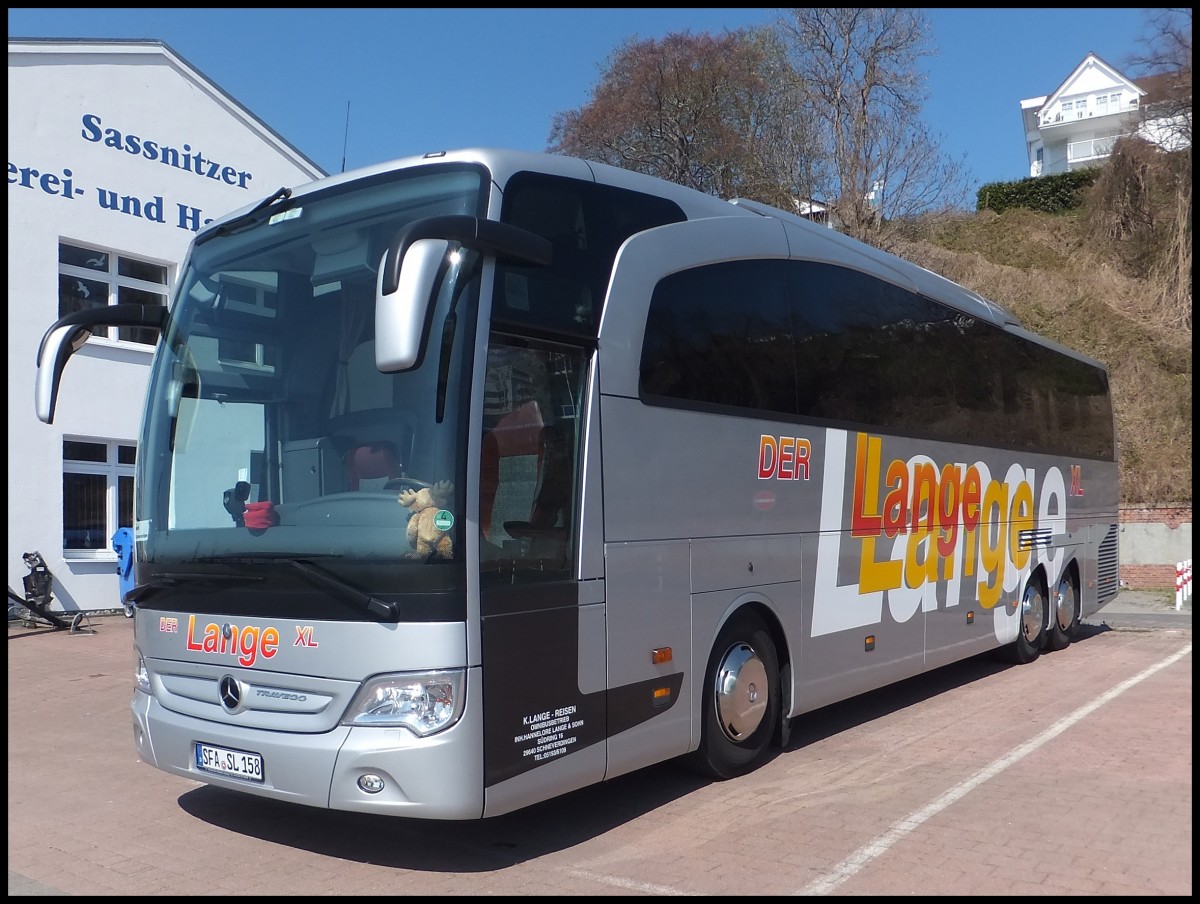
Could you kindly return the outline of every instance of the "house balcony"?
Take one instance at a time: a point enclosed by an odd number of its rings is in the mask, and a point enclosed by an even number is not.
[[[1096,163],[1110,156],[1114,145],[1118,139],[1125,136],[1116,135],[1105,137],[1067,143],[1067,162],[1069,168],[1077,168]]]
[[[1109,122],[1121,121],[1130,116],[1136,117],[1140,109],[1139,101],[1135,98],[1124,109],[1114,105],[1104,112],[1091,111],[1087,112],[1080,110],[1064,114],[1060,112],[1040,114],[1037,118],[1036,127],[1043,132],[1056,131],[1067,134],[1078,129],[1097,128],[1101,121]]]

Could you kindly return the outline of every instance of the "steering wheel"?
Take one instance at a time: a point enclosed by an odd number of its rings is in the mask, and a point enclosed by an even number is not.
[[[388,480],[384,485],[384,490],[397,490],[410,489],[416,491],[431,487],[431,484],[413,477],[402,476]]]

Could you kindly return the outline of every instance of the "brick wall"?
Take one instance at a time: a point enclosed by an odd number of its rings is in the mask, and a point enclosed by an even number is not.
[[[1121,563],[1120,568],[1120,580],[1123,586],[1133,590],[1151,590],[1174,589],[1176,582],[1176,564],[1162,565],[1132,564]]]
[[[1137,590],[1175,589],[1177,563],[1191,558],[1190,534],[1192,519],[1192,508],[1177,506],[1140,507],[1123,506],[1118,513],[1123,533],[1119,577],[1123,586]],[[1134,544],[1127,542],[1125,535],[1139,525],[1144,526],[1146,531],[1173,539],[1178,542],[1155,544]]]
[[[1188,507],[1169,506],[1149,507],[1128,507],[1122,506],[1119,511],[1119,519],[1122,524],[1145,523],[1163,524],[1172,529],[1177,528],[1186,523],[1190,525],[1192,521],[1192,509]]]

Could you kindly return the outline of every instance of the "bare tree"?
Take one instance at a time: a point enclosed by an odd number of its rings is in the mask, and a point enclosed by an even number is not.
[[[1130,64],[1156,79],[1161,90],[1142,111],[1143,119],[1153,121],[1152,131],[1161,144],[1174,148],[1190,148],[1192,131],[1192,8],[1148,8],[1146,31],[1138,41],[1143,50],[1131,56]]]
[[[1154,250],[1149,256],[1150,267],[1149,300],[1154,319],[1178,329],[1190,346],[1193,311],[1192,258],[1192,169],[1190,155],[1192,139],[1192,8],[1160,8],[1147,10],[1146,28],[1139,40],[1142,51],[1132,56],[1129,63],[1150,77],[1138,80],[1143,84],[1153,79],[1151,95],[1140,111],[1144,133],[1159,147],[1177,152],[1164,157],[1148,158],[1137,175],[1158,185],[1158,191],[1147,192],[1146,207],[1151,211],[1148,226],[1140,231]],[[1134,195],[1132,175],[1120,184],[1123,199]]]
[[[941,154],[940,139],[932,136],[919,117],[925,100],[924,78],[918,67],[919,61],[934,52],[928,40],[929,26],[920,9],[797,8],[788,10],[778,24],[792,64],[810,95],[808,105],[831,166],[826,181],[816,184],[817,192],[833,201],[836,214],[845,232],[878,245],[887,243],[880,231],[886,221],[949,209],[964,204],[968,189],[964,162]]]
[[[722,35],[675,33],[658,40],[627,39],[609,58],[590,100],[581,108],[554,115],[547,149],[651,174],[722,197],[747,197],[774,204],[793,206],[795,197],[811,187],[813,158],[801,115],[805,97],[776,35],[769,29],[728,31]]]

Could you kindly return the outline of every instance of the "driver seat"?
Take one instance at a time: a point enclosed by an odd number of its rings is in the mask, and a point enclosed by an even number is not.
[[[361,488],[374,489],[383,489],[389,480],[403,476],[403,470],[394,443],[386,441],[380,441],[356,445],[346,453],[344,459],[347,477],[348,489],[353,491]]]

